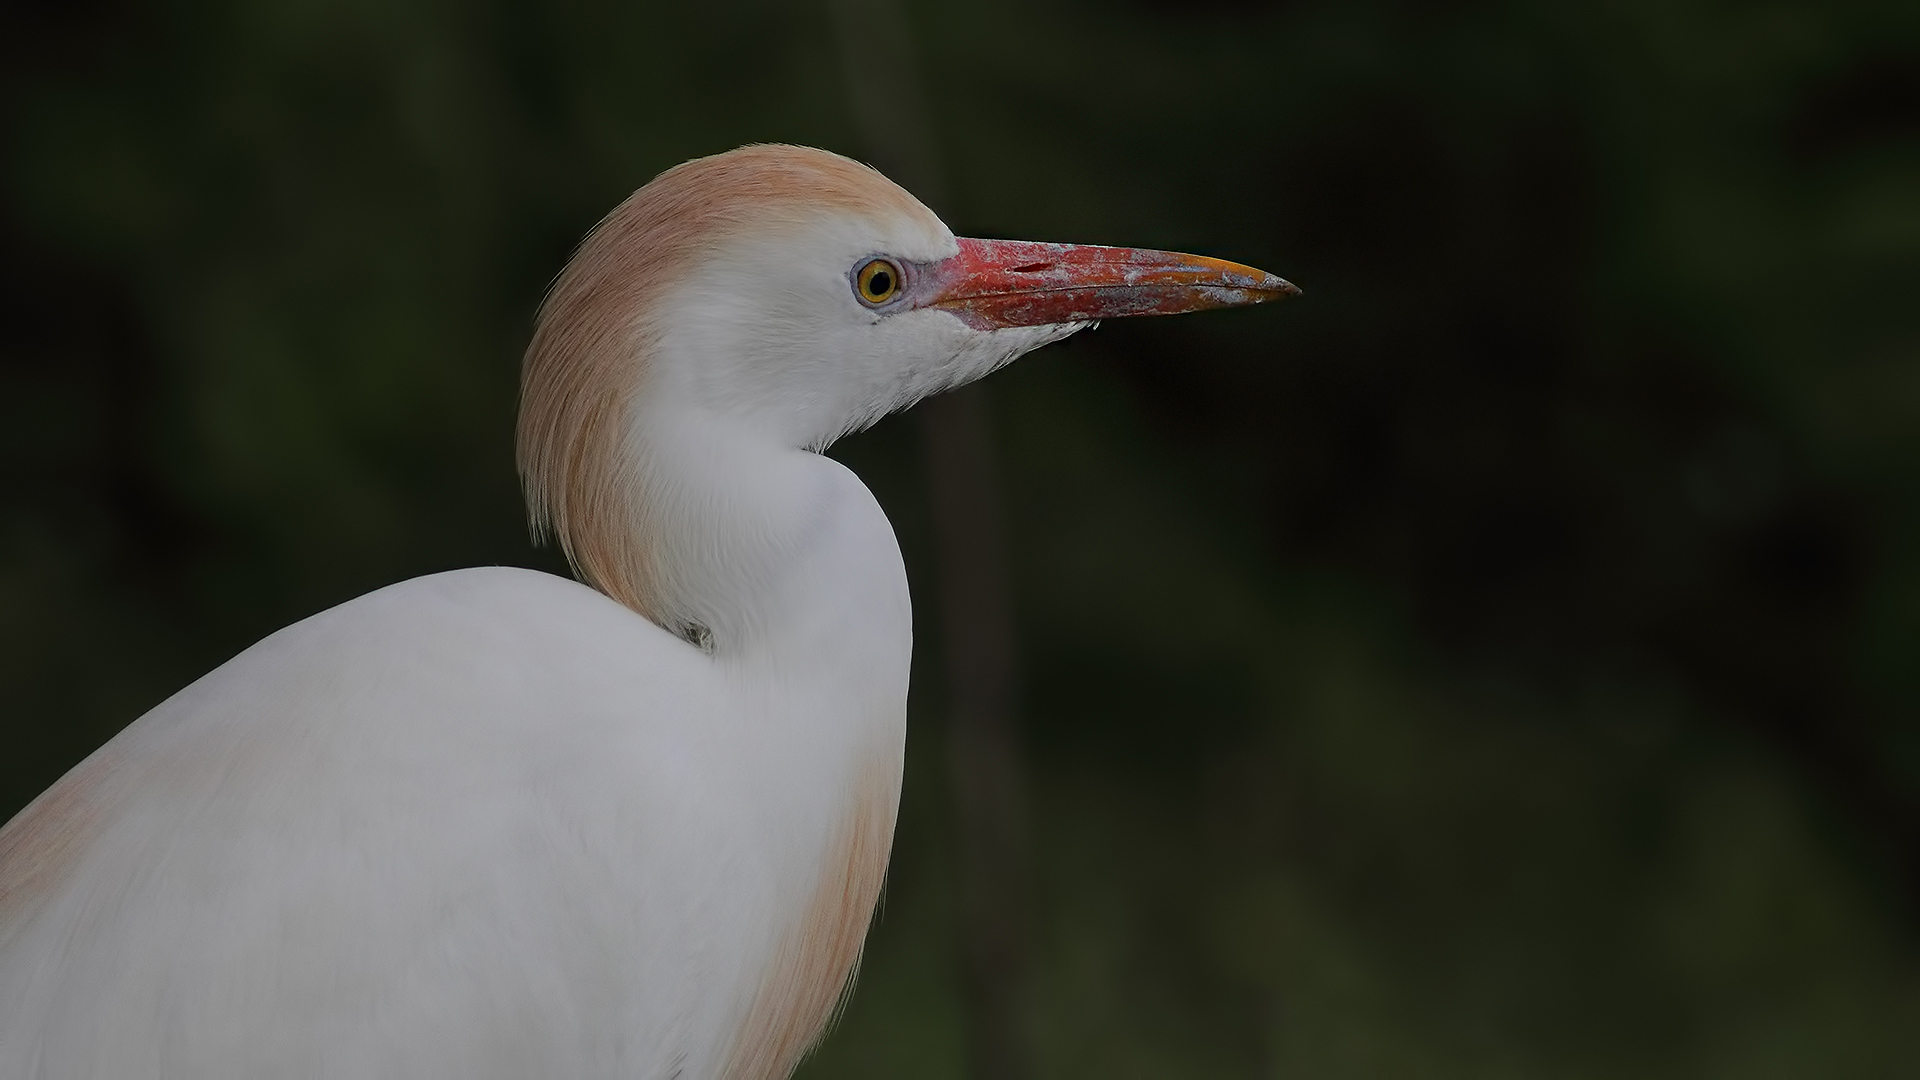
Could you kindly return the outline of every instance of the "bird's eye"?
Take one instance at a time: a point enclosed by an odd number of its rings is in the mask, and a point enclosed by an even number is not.
[[[898,294],[902,284],[901,272],[895,264],[887,260],[875,258],[860,266],[855,276],[855,287],[860,300],[871,306],[877,306],[885,303]]]

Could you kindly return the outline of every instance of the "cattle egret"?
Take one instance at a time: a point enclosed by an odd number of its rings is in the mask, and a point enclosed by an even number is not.
[[[888,519],[858,478],[819,451],[841,436],[1103,319],[1262,303],[1297,291],[1279,277],[1218,259],[1143,250],[956,238],[928,208],[872,169],[816,149],[758,145],[676,166],[633,194],[590,233],[546,297],[525,362],[518,456],[535,527],[557,538],[586,584],[516,568],[470,569],[410,579],[279,630],[164,702],[83,761],[0,831],[0,1077],[181,1077],[778,1079],[787,1076],[829,1020],[855,966],[886,868],[901,780],[911,629],[907,577]]]

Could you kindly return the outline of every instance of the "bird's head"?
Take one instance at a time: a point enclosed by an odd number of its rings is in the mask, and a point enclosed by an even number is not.
[[[518,455],[537,525],[550,526],[591,581],[613,584],[584,539],[625,513],[648,430],[690,422],[725,426],[733,438],[815,449],[933,393],[969,382],[1046,343],[1108,318],[1251,304],[1295,294],[1294,286],[1265,272],[1215,259],[1157,251],[959,238],[911,194],[866,166],[818,149],[762,144],[688,162],[663,173],[616,208],[584,241],[545,299],[525,361]]]

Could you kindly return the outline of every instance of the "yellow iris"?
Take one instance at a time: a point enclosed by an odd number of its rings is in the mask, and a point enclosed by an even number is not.
[[[883,259],[873,259],[862,266],[856,276],[857,290],[862,300],[869,304],[876,305],[884,303],[897,295],[901,286],[901,275],[895,264]]]

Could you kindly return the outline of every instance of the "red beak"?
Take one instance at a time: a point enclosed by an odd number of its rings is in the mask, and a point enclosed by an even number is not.
[[[1152,250],[1003,240],[959,239],[960,252],[934,265],[934,290],[926,305],[952,311],[976,329],[1073,323],[1142,315],[1163,315],[1256,304],[1296,296],[1301,290],[1283,279],[1248,266],[1202,256]]]

